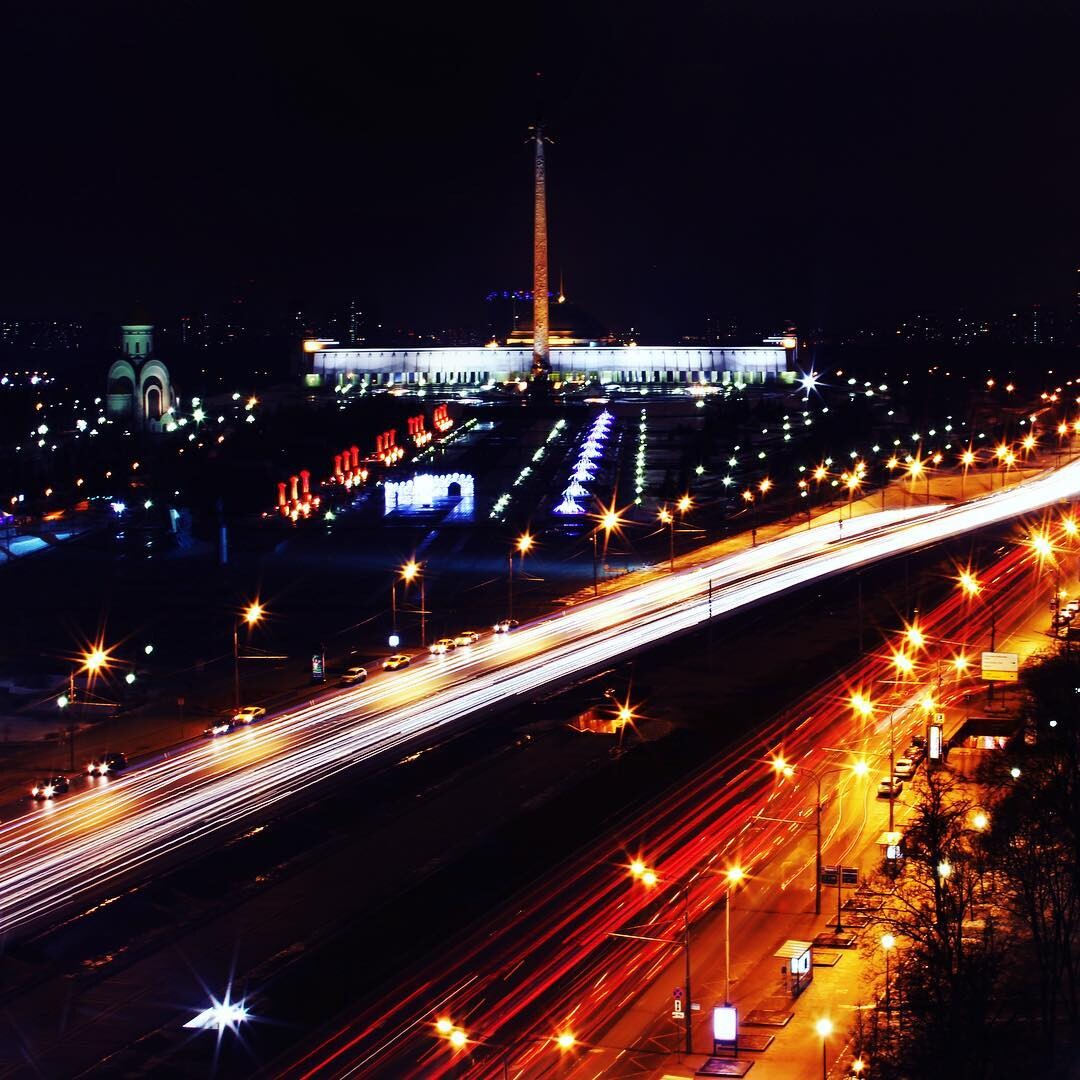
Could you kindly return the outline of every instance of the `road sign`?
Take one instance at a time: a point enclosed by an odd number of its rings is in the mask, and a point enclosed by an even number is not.
[[[981,657],[982,680],[987,681],[1006,681],[1013,682],[1018,681],[1018,654],[1014,653],[994,652],[982,652]]]
[[[842,884],[846,886],[853,886],[858,884],[859,872],[857,867],[830,865],[822,865],[821,879],[822,885],[836,886],[839,878]]]
[[[685,1014],[682,1008],[682,1003],[681,1000],[675,1002],[676,1006],[673,1010],[672,1015],[673,1019],[677,1020],[681,1020],[685,1019]]]

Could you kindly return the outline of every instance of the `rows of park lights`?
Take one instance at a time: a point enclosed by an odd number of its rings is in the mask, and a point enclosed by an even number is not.
[[[640,504],[644,496],[645,488],[646,455],[647,441],[647,409],[641,408],[640,414],[635,462],[635,503]]]
[[[535,451],[532,457],[532,463],[537,464],[542,460],[546,453],[548,446],[561,435],[566,426],[566,418],[561,418],[555,422],[546,439],[544,444]],[[512,492],[503,492],[495,502],[489,515],[492,519],[503,520],[512,498]],[[533,471],[531,465],[526,465],[520,471],[513,483],[512,487],[517,487],[526,481]]]
[[[183,414],[171,405],[163,417],[165,432],[172,434],[193,424],[195,432],[187,432],[186,443],[197,443],[199,449],[207,445],[200,437],[204,426],[212,423],[199,397],[193,397],[191,414]],[[64,435],[78,441],[83,435],[92,438],[100,435],[105,427],[118,427],[119,421],[108,418],[103,409],[103,399],[96,396],[90,404],[84,406],[78,398],[73,402],[76,412],[89,411],[90,419],[79,415],[75,418],[72,431],[65,431]],[[30,431],[31,440],[39,450],[48,446],[51,453],[59,449],[59,442],[52,442],[47,438],[52,432],[50,425],[43,420]],[[247,423],[255,423],[255,410],[258,400],[254,395],[246,397],[235,391],[231,398],[240,407],[241,401]],[[48,405],[39,399],[34,406],[36,412],[42,413],[48,409],[59,409],[60,405]],[[26,492],[8,497],[9,505],[25,502]],[[87,478],[80,476],[74,479],[74,486],[77,490],[85,485]],[[225,442],[225,433],[219,433],[213,440],[215,445]],[[224,414],[215,417],[218,426],[228,423]],[[53,495],[54,487],[48,486],[43,493],[47,499]],[[112,479],[112,469],[104,471],[104,479]],[[17,453],[26,449],[22,443],[14,447]],[[188,447],[181,446],[177,451],[181,456]],[[125,430],[123,435],[132,436],[131,430]]]
[[[563,515],[580,515],[587,512],[579,500],[590,498],[590,493],[585,484],[594,482],[599,462],[603,457],[604,449],[614,417],[605,409],[595,417],[588,429],[579,449],[579,454],[569,479],[568,486],[563,490],[562,499],[554,512]]]

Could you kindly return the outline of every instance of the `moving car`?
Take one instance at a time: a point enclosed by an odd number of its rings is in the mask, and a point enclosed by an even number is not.
[[[440,638],[429,647],[429,651],[433,654],[444,654],[455,649],[456,645],[455,640],[448,638]]]
[[[232,731],[234,726],[233,721],[227,717],[214,722],[212,725],[205,729],[204,734],[211,737],[215,737],[226,734]]]
[[[239,709],[233,716],[233,722],[241,724],[249,724],[256,719],[265,715],[267,710],[263,707],[255,706],[246,706]]]
[[[899,778],[904,779],[910,779],[914,774],[917,764],[913,759],[906,757],[895,760],[894,767],[894,775]]]
[[[341,679],[342,683],[347,685],[351,685],[363,682],[367,679],[367,670],[361,666],[351,666],[346,670]]]
[[[87,774],[93,776],[103,776],[119,772],[126,768],[128,763],[124,754],[117,752],[108,752],[92,759],[87,765]]]
[[[885,798],[894,799],[898,797],[902,791],[904,786],[902,778],[895,776],[890,780],[889,776],[884,776],[879,783],[877,793],[877,798]]]
[[[383,669],[387,671],[396,670],[410,665],[411,661],[411,657],[404,654],[394,654],[384,660],[383,665]]]
[[[494,624],[493,629],[496,634],[507,633],[515,629],[520,625],[518,620],[514,619],[505,619]]]
[[[460,646],[467,646],[476,643],[480,637],[479,633],[470,630],[466,630],[458,634],[454,639],[455,645]]]
[[[58,775],[36,782],[31,790],[32,798],[40,800],[48,800],[59,794],[63,794],[69,790],[69,783],[66,777],[62,775]]]

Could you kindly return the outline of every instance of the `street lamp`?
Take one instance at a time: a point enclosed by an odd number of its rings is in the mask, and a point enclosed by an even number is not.
[[[817,1033],[822,1038],[822,1076],[823,1080],[827,1080],[828,1069],[827,1062],[827,1039],[833,1030],[833,1023],[827,1018],[819,1018],[815,1025]]]
[[[605,536],[605,552],[612,532],[618,530],[623,522],[618,512],[612,507],[603,508],[596,519],[598,523],[591,533],[593,552],[593,574],[594,596],[598,595],[598,535],[602,529]]]
[[[772,761],[773,770],[780,776],[791,778],[798,772],[806,772],[816,783],[816,851],[815,914],[820,914],[822,909],[822,779],[826,776],[835,773],[844,773],[849,767],[856,776],[862,777],[868,775],[869,769],[865,761],[859,760],[852,764],[825,769],[817,770],[805,765],[795,766],[786,762],[781,756]],[[855,695],[852,700],[853,707],[865,716],[871,714],[873,705],[861,695]],[[838,933],[840,929],[840,905],[839,896],[840,884],[838,879]]]
[[[659,511],[658,516],[661,524],[668,527],[669,535],[669,570],[674,571],[674,515],[665,507]]]
[[[513,615],[513,562],[515,550],[520,556],[520,560],[522,572],[525,554],[532,548],[534,542],[533,538],[526,530],[515,542],[508,555],[508,601],[507,618],[511,619]]]
[[[260,621],[264,614],[264,608],[258,601],[254,601],[245,607],[233,624],[234,684],[234,691],[235,707],[238,711],[241,705],[239,655],[238,636],[241,623],[246,624],[249,629]]]
[[[888,1019],[891,1024],[891,1018],[890,961],[890,954],[896,943],[894,935],[890,933],[886,933],[881,936],[880,943],[885,955],[886,970],[885,981],[886,1009]]]
[[[421,646],[426,646],[426,619],[425,582],[426,575],[423,569],[423,564],[417,562],[413,558],[400,569],[400,575],[407,588],[410,583],[418,577],[420,582],[420,613]],[[395,635],[396,633],[396,609],[395,611]]]
[[[689,907],[689,890],[690,882],[689,875],[678,881],[678,887],[682,894],[683,902],[683,938],[685,991],[687,1002],[685,1017],[685,1048],[688,1055],[693,1053],[692,1046],[692,1019],[691,966],[690,949],[691,945]],[[659,881],[657,874],[640,859],[634,859],[630,865],[631,875],[646,888],[653,888]],[[671,940],[669,939],[648,939],[652,940]]]
[[[969,469],[975,462],[975,452],[969,447],[961,453],[960,458],[963,469],[961,479],[961,494],[960,492],[961,501],[964,501],[966,477]]]
[[[745,876],[745,872],[738,866],[729,868],[724,874],[729,886],[725,904],[725,1005],[731,1006],[730,982],[731,970],[730,947],[730,919],[731,905],[735,889]]]

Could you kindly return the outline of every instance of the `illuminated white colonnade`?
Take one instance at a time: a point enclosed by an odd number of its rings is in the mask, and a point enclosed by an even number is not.
[[[605,347],[554,347],[549,351],[552,379],[571,381],[599,379],[602,383],[671,385],[749,383],[790,375],[789,352],[780,346],[703,348],[635,346]],[[527,379],[532,365],[532,349],[503,347],[495,348],[367,349],[324,347],[311,353],[312,371],[325,385],[346,382],[393,385],[458,384],[471,385]]]

